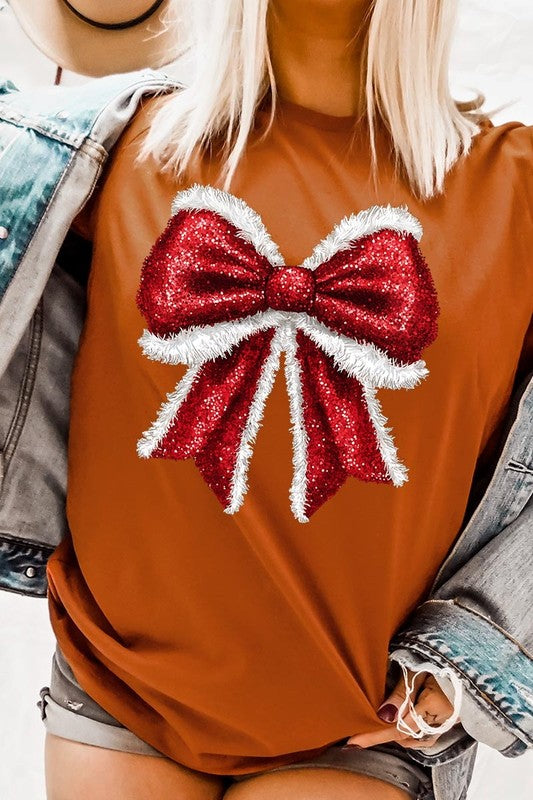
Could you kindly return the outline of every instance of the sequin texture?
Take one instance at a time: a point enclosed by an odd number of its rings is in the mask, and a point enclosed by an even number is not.
[[[349,477],[401,485],[407,478],[407,470],[399,460],[374,391],[378,386],[410,387],[428,373],[420,354],[436,337],[439,308],[435,286],[415,235],[417,222],[404,208],[374,207],[341,222],[360,234],[345,242],[339,234],[332,247],[326,238],[315,251],[326,256],[313,266],[284,265],[260,218],[241,200],[214,188],[196,185],[195,205],[178,208],[144,260],[136,300],[149,326],[143,340],[148,357],[189,364],[189,370],[139,444],[139,455],[176,459],[193,458],[209,486],[230,514],[238,510],[246,490],[246,476],[252,445],[281,355],[285,350],[287,383],[291,404],[295,470],[291,493],[293,514],[304,523]]]

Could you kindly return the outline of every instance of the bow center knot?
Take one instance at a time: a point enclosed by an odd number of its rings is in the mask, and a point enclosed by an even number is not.
[[[315,292],[315,276],[313,271],[301,266],[289,266],[274,267],[268,278],[265,291],[266,300],[270,308],[286,311],[310,311],[314,302]]]

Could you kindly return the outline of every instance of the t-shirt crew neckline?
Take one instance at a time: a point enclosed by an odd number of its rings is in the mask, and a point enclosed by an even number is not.
[[[328,130],[348,131],[353,129],[361,119],[361,114],[344,115],[340,116],[326,113],[294,102],[278,96],[276,99],[276,106],[275,113],[281,122],[288,120],[294,120],[313,127]],[[265,110],[270,111],[271,101],[270,96],[263,106]]]

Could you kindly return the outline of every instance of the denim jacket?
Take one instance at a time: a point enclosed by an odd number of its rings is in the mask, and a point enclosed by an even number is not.
[[[46,561],[68,530],[65,509],[70,376],[86,309],[86,286],[79,276],[90,268],[91,247],[69,227],[90,196],[117,139],[132,118],[143,96],[173,90],[181,85],[163,72],[146,69],[98,78],[77,87],[57,86],[21,91],[7,78],[0,83],[0,588],[30,596],[46,597]],[[395,633],[390,643],[387,691],[406,669],[432,672],[453,705],[455,718],[431,748],[407,749],[392,743],[419,763],[431,766],[435,800],[464,800],[472,773],[478,741],[514,758],[533,746],[533,546],[533,435],[533,375],[531,363],[518,370],[501,437],[490,471],[474,475],[463,522],[426,598]]]

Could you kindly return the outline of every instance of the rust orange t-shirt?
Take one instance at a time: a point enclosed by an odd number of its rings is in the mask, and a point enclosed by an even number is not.
[[[351,117],[336,117],[281,100],[272,130],[262,142],[259,137],[269,119],[267,106],[258,111],[255,128],[232,184],[231,193],[259,216],[286,265],[300,265],[343,218],[376,206],[406,207],[424,232],[417,241],[439,301],[438,333],[421,355],[428,372],[411,388],[380,387],[374,394],[408,478],[401,484],[349,476],[303,523],[294,516],[289,497],[294,465],[290,407],[283,367],[276,373],[253,448],[242,506],[229,514],[205,477],[221,452],[214,443],[201,470],[192,458],[141,457],[135,448],[188,367],[146,357],[138,341],[148,324],[136,301],[143,261],[168,223],[175,194],[192,186],[219,187],[216,157],[198,159],[180,185],[150,162],[133,163],[151,111],[161,99],[147,99],[117,143],[94,198],[76,224],[94,243],[87,313],[72,376],[67,505],[70,532],[48,560],[49,606],[53,630],[82,687],[124,725],[167,756],[194,769],[219,774],[242,774],[302,759],[343,738],[387,726],[375,713],[384,696],[389,641],[395,630],[423,599],[461,525],[475,468],[501,424],[531,320],[533,279],[531,206],[533,129],[519,122],[483,126],[469,153],[447,176],[445,194],[423,203],[415,199],[402,179],[395,178],[385,129],[378,128],[379,183],[372,185],[366,128]],[[369,306],[369,283],[381,279],[371,268],[354,288],[350,300]],[[326,446],[333,434],[328,416],[341,408],[334,396],[330,409],[316,410]],[[299,376],[306,385],[338,380],[330,361],[327,381],[322,370]],[[213,293],[231,291],[232,285],[221,278]],[[222,235],[213,239],[220,251],[232,243]],[[400,289],[400,300],[407,311],[412,297]],[[180,293],[171,300],[179,312]]]

